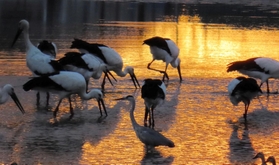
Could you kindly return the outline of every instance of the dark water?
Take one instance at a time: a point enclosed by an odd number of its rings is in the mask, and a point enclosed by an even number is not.
[[[257,99],[253,100],[249,108],[248,125],[244,125],[242,116],[245,106],[241,103],[236,107],[232,106],[227,95],[227,83],[239,73],[226,73],[226,66],[229,62],[259,56],[265,56],[278,59],[279,41],[278,3],[273,1],[244,1],[238,2],[198,1],[153,2],[135,1],[74,1],[68,0],[54,1],[40,1],[28,0],[24,1],[2,0],[0,4],[0,64],[1,84],[10,83],[14,85],[19,97],[27,112],[23,117],[12,101],[0,106],[0,119],[0,163],[7,164],[15,161],[21,164],[204,164],[260,164],[259,160],[252,159],[257,152],[263,152],[268,156],[279,157],[278,142],[279,132],[278,95],[272,95],[268,97],[265,93]],[[141,44],[143,40],[155,36],[161,36],[173,39],[179,45],[183,78],[183,82],[179,83],[176,69],[169,67],[170,82],[168,82],[166,102],[155,110],[156,129],[175,142],[176,148],[157,147],[152,153],[146,153],[143,145],[136,137],[131,125],[128,112],[130,107],[127,102],[117,102],[112,99],[134,94],[137,104],[135,115],[138,124],[143,124],[144,106],[139,89],[134,89],[132,83],[128,77],[120,78],[114,87],[107,84],[105,96],[105,100],[108,111],[108,117],[98,123],[99,112],[95,100],[83,101],[76,97],[74,105],[75,117],[70,121],[66,120],[69,116],[67,100],[63,103],[56,122],[52,117],[52,111],[59,100],[54,94],[51,98],[50,107],[40,106],[35,106],[35,92],[24,92],[20,86],[28,80],[31,73],[25,65],[25,54],[24,45],[21,38],[12,49],[10,46],[17,29],[18,22],[22,19],[27,19],[30,24],[30,38],[33,44],[45,39],[55,42],[58,48],[58,59],[68,51],[73,38],[80,38],[90,42],[97,42],[110,46],[122,55],[124,66],[129,65],[135,67],[135,72],[140,82],[149,77],[156,78],[161,78],[160,73],[153,72],[146,69],[147,64],[152,60],[148,47]],[[91,80],[90,88],[99,88],[100,82]],[[277,80],[273,80],[270,85],[273,91],[278,90]],[[164,69],[164,63],[155,61],[154,66]]]

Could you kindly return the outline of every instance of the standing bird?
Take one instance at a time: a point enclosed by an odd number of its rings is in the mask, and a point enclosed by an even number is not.
[[[279,62],[273,59],[265,57],[255,57],[257,58],[252,58],[242,61],[236,61],[229,64],[228,63],[227,72],[236,71],[240,72],[241,73],[250,77],[257,78],[261,80],[261,81],[260,88],[265,81],[267,85],[267,93],[270,93],[268,79],[270,78],[274,78],[278,79],[279,77]]]
[[[88,89],[89,78],[90,79],[92,76],[94,79],[98,79],[101,77],[102,73],[106,68],[106,65],[105,65],[98,60],[97,57],[93,56],[92,55],[87,53],[71,52],[67,52],[62,58],[57,61],[62,65],[65,70],[77,72],[84,76],[85,80],[86,80],[87,88]]]
[[[9,84],[7,84],[3,86],[4,87],[0,89],[0,104],[3,104],[7,102],[9,97],[10,96],[13,100],[19,109],[24,115],[25,111],[20,102],[16,94],[15,94],[13,86]]]
[[[55,43],[47,41],[48,40],[44,40],[40,42],[39,43],[37,46],[40,51],[45,54],[50,56],[53,60],[55,60],[57,52],[57,48]],[[41,104],[40,103],[40,94],[41,93],[37,92],[37,105]],[[47,101],[46,101],[48,106],[49,102],[50,95],[48,91],[46,94]]]
[[[72,118],[74,114],[71,102],[71,100],[70,96],[73,94],[77,94],[84,100],[88,100],[94,98],[98,99],[97,100],[101,116],[102,116],[102,110],[101,104],[102,104],[104,111],[107,117],[107,114],[103,99],[103,94],[100,90],[96,89],[93,89],[87,93],[86,88],[86,82],[84,78],[81,74],[75,72],[65,71],[61,71],[59,74],[47,76],[35,77],[27,82],[22,86],[25,91],[34,90],[46,92],[50,92],[56,94],[58,94],[60,99],[57,105],[53,114],[55,118],[58,111],[61,102],[64,98],[68,98],[69,103],[70,107],[70,119]]]
[[[147,126],[147,117],[149,113],[149,127],[152,126],[150,127],[154,128],[154,110],[157,106],[162,104],[164,102],[166,94],[166,87],[163,81],[162,81],[158,79],[145,79],[141,90],[141,97],[144,99],[145,107],[144,126]]]
[[[44,53],[38,48],[32,44],[29,38],[29,22],[26,20],[21,20],[19,23],[18,30],[16,35],[13,41],[12,46],[14,45],[22,32],[23,32],[24,37],[24,41],[26,49],[26,62],[27,66],[32,73],[37,76],[46,76],[51,75],[58,74],[61,69],[62,71],[62,68],[57,61],[54,60],[53,57],[48,55]],[[37,94],[37,105],[39,99]],[[47,105],[49,101],[47,98]]]
[[[147,146],[147,148],[150,147],[162,146],[175,147],[174,142],[164,136],[158,132],[148,127],[144,127],[139,125],[136,121],[134,116],[135,104],[135,100],[133,96],[129,95],[127,97],[116,99],[117,100],[129,100],[132,105],[130,112],[130,117],[132,124],[134,130],[137,136],[141,142]]]
[[[96,43],[89,43],[85,41],[78,39],[74,39],[70,48],[74,48],[78,49],[82,53],[88,53],[95,56],[101,62],[106,65],[107,70],[106,68],[105,74],[102,85],[102,89],[104,89],[105,81],[105,77],[109,78],[107,74],[108,73],[110,74],[109,70],[110,71],[114,71],[117,75],[121,77],[125,77],[128,73],[129,74],[134,84],[135,88],[140,87],[140,86],[136,77],[134,73],[134,68],[130,66],[125,67],[124,71],[123,69],[123,61],[120,55],[113,49],[105,45]]]
[[[271,165],[276,165],[276,161],[274,157],[273,156],[269,156],[267,160],[266,159],[266,163],[269,162],[273,164]]]
[[[230,82],[228,86],[228,90],[230,98],[230,102],[231,101],[233,105],[238,105],[238,103],[242,101],[245,105],[245,112],[243,116],[246,122],[248,109],[251,101],[254,97],[258,96],[259,93],[263,93],[262,92],[255,79],[251,78],[239,77],[237,77]]]
[[[156,36],[145,40],[144,39],[143,44],[150,46],[150,51],[153,57],[153,60],[148,64],[147,68],[151,70],[159,71],[159,72],[164,74],[162,81],[163,80],[164,82],[165,78],[166,77],[169,81],[169,78],[167,72],[168,65],[169,65],[170,63],[173,68],[177,68],[180,80],[181,83],[182,79],[180,65],[181,61],[179,57],[178,59],[179,51],[179,49],[175,43],[170,39]],[[166,63],[166,66],[164,71],[151,68],[150,69],[151,64],[156,60],[161,60]]]
[[[29,22],[26,20],[20,20],[18,30],[13,42],[12,45],[13,46],[19,37],[22,32],[23,32],[24,37],[24,41],[26,49],[26,60],[27,66],[33,74],[40,76],[58,74],[61,69],[62,69],[58,62],[48,55],[47,55],[41,51],[37,47],[32,44],[29,38]]]

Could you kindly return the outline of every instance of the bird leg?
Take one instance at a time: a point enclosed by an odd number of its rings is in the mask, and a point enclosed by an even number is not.
[[[267,88],[267,92],[269,95],[270,92],[269,87],[269,83],[267,78],[266,82]]]
[[[49,101],[50,95],[48,91],[46,94],[46,108],[49,104]]]
[[[108,79],[112,86],[113,86],[112,82],[107,73],[110,73],[108,74],[113,75],[108,71],[104,71],[104,76],[103,81],[101,87],[103,91],[104,89],[105,83],[105,79],[108,78]],[[115,79],[113,76],[112,77]]]
[[[73,115],[74,116],[73,108],[71,102],[71,97],[69,95],[68,99],[70,107],[70,111],[71,115],[70,114],[69,120],[72,119]]]
[[[144,123],[144,126],[147,127],[147,117],[149,113],[149,110],[147,106],[145,108]]]
[[[246,123],[247,119],[247,114],[250,103],[249,99],[246,99],[247,103],[245,103],[245,114],[244,112],[243,116],[245,120]]]
[[[155,125],[154,120],[154,110],[153,112],[154,108],[152,105],[151,110],[151,112],[150,113],[152,122],[151,123],[151,127],[153,130]]]
[[[165,70],[165,71],[160,70],[152,68],[150,68],[151,64],[154,62],[154,58],[148,65],[147,67],[150,71],[151,70],[157,71],[164,74],[162,82],[163,80],[164,82],[165,76],[169,81],[169,77],[167,73],[166,72],[168,65],[167,63]]]
[[[54,118],[56,118],[57,113],[59,109],[60,104],[62,101],[62,99],[60,99],[57,106],[56,107],[54,112],[53,113]]]
[[[38,91],[36,95],[37,100],[35,101],[37,101],[36,105],[39,106],[40,104],[40,93]]]
[[[182,78],[181,74],[180,63],[177,67],[178,72],[180,80],[180,82],[182,82]]]

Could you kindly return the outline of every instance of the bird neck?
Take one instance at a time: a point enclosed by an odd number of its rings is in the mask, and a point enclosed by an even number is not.
[[[119,70],[115,72],[118,76],[123,77],[125,77],[126,76],[128,72],[128,68],[127,67],[122,71],[123,70]]]
[[[132,104],[130,112],[130,117],[133,127],[136,128],[134,127],[138,125],[136,121],[134,116],[135,104],[135,100],[133,99],[129,101],[132,103],[130,104]]]
[[[85,91],[84,92],[80,92],[79,95],[83,100],[88,100],[92,98],[89,91],[89,93],[87,93],[85,89],[81,91]]]
[[[23,33],[24,37],[24,42],[26,47],[26,51],[30,51],[28,50],[33,46],[34,46],[31,42],[29,36],[29,34],[28,29],[24,29]]]
[[[172,61],[170,63],[173,68],[177,68],[180,63],[180,59],[178,58],[177,58]]]

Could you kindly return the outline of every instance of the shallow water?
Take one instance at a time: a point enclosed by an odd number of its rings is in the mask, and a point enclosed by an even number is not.
[[[226,73],[227,64],[236,60],[242,60],[252,57],[263,56],[278,59],[279,39],[277,4],[265,4],[266,1],[243,2],[234,4],[182,1],[176,3],[162,2],[91,1],[38,1],[30,0],[28,1],[0,1],[0,65],[0,84],[10,83],[14,85],[19,98],[27,113],[23,116],[12,101],[0,106],[0,163],[7,164],[15,161],[21,164],[201,164],[260,164],[259,160],[252,159],[257,152],[263,152],[268,156],[272,155],[278,158],[279,154],[278,146],[279,138],[279,116],[278,95],[263,95],[253,101],[249,109],[248,122],[246,126],[242,117],[244,106],[241,102],[236,108],[230,103],[227,92],[227,84],[239,73]],[[100,121],[96,100],[82,101],[75,96],[74,109],[75,115],[72,120],[67,121],[69,115],[67,101],[63,102],[56,122],[51,115],[59,99],[53,94],[49,107],[44,106],[44,95],[40,107],[35,106],[35,92],[24,92],[21,87],[31,75],[25,64],[25,53],[22,38],[11,49],[10,46],[17,29],[17,22],[25,17],[30,23],[30,40],[35,44],[44,39],[50,40],[56,43],[59,51],[58,58],[62,57],[67,51],[76,51],[68,49],[73,38],[80,38],[90,42],[102,43],[111,47],[121,54],[125,66],[129,65],[135,67],[135,74],[141,83],[145,78],[161,78],[161,74],[146,69],[147,64],[152,60],[148,47],[142,44],[143,40],[155,36],[161,36],[173,39],[179,45],[183,80],[180,84],[176,69],[169,67],[168,72],[171,80],[167,83],[167,95],[164,104],[155,110],[155,128],[175,142],[176,148],[158,147],[152,153],[146,153],[143,145],[137,138],[132,128],[129,116],[129,103],[122,101],[117,102],[112,99],[134,94],[137,103],[135,114],[136,119],[139,124],[143,125],[144,105],[141,96],[140,89],[134,89],[129,77],[119,78],[115,86],[106,85],[105,101],[108,113],[108,117]],[[271,80],[270,85],[272,91],[278,90],[277,80]],[[100,81],[91,81],[90,88],[100,88]],[[157,60],[152,67],[164,68],[164,64]],[[13,11],[12,6],[19,6]]]

